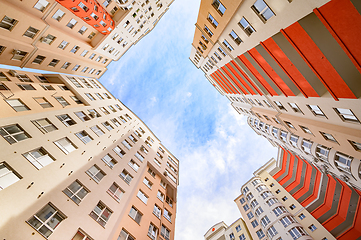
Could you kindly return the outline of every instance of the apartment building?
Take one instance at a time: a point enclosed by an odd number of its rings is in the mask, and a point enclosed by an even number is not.
[[[360,36],[361,18],[361,9],[357,0],[284,1],[258,0],[232,1],[232,5],[226,1],[212,0],[214,1],[202,1],[196,27],[190,60],[205,73],[206,78],[219,92],[230,100],[232,106],[238,113],[249,116],[248,123],[259,134],[268,138],[274,146],[281,146],[290,150],[307,160],[316,164],[321,170],[347,182],[351,186],[361,189],[360,161],[361,157],[360,92],[361,87],[360,54],[357,41]]]
[[[124,0],[104,0],[101,4],[97,1],[75,0],[37,0],[23,1],[1,0],[0,19],[0,64],[37,69],[89,77],[100,77],[107,69],[108,64],[113,60],[117,60],[133,45],[152,30],[167,10],[173,1],[157,0],[132,1]]]
[[[252,240],[252,238],[244,221],[242,218],[239,218],[229,226],[226,225],[223,221],[219,223],[216,224],[209,229],[204,236],[204,240]]]
[[[258,239],[316,239],[320,240],[331,239],[358,239],[361,235],[359,228],[359,220],[360,202],[361,192],[351,187],[329,174],[324,174],[307,161],[285,149],[279,148],[277,160],[272,159],[260,168],[254,172],[254,176],[242,186],[241,191],[243,193],[234,200],[237,205],[253,238]],[[259,225],[251,224],[258,221]]]
[[[0,225],[1,237],[5,239],[83,239],[98,240],[170,239],[174,239],[179,162],[141,120],[101,85],[95,78],[75,77],[63,74],[44,74],[0,69],[0,93],[3,99],[0,103],[1,112],[0,125],[0,144],[1,148],[0,175],[0,207],[2,214]]]

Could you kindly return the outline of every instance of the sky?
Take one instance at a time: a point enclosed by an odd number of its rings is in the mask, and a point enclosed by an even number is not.
[[[133,47],[119,60],[110,64],[107,71],[100,79],[103,85],[144,121],[166,148],[179,159],[180,163],[175,236],[175,240],[196,240],[204,239],[204,234],[215,224],[222,221],[229,225],[242,216],[233,200],[240,194],[240,187],[252,177],[253,172],[273,157],[277,157],[277,150],[265,139],[254,132],[248,125],[245,116],[241,116],[232,108],[228,99],[220,94],[208,81],[201,70],[196,68],[189,59],[200,2],[200,0],[175,0],[168,11],[153,30]]]
[[[133,47],[119,60],[108,65],[108,70],[99,80],[109,91],[129,108],[149,127],[162,143],[179,161],[179,182],[177,198],[177,209],[175,233],[175,240],[199,240],[204,239],[204,235],[214,224],[224,221],[228,226],[242,216],[233,200],[240,195],[240,187],[252,177],[253,172],[273,157],[277,157],[277,150],[265,139],[257,134],[248,126],[246,117],[238,114],[231,106],[227,98],[219,93],[208,81],[201,70],[196,68],[189,59],[200,2],[200,0],[175,0],[168,11],[153,30]],[[5,68],[14,68],[10,66],[0,65]],[[25,71],[39,71],[27,69]]]

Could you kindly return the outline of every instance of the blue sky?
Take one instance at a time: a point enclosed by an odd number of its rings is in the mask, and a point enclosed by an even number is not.
[[[257,135],[246,123],[246,117],[239,115],[231,106],[226,97],[221,96],[207,80],[202,71],[196,68],[189,59],[194,32],[199,8],[200,0],[175,0],[170,9],[163,17],[154,30],[133,47],[118,61],[110,64],[107,72],[99,79],[109,90],[143,120],[164,144],[180,161],[179,180],[175,240],[197,240],[202,239],[205,232],[213,225],[218,222],[223,221],[230,224],[241,216],[233,200],[240,194],[239,188],[251,177],[253,172],[272,157],[276,157],[277,149],[272,147],[265,139]]]
[[[239,189],[252,175],[252,173],[272,157],[276,157],[277,151],[268,141],[258,135],[247,125],[246,117],[239,115],[231,106],[226,97],[220,95],[204,76],[203,72],[195,67],[189,58],[200,2],[200,0],[175,0],[170,9],[163,17],[154,30],[133,47],[118,62],[113,62],[108,66],[108,70],[100,79],[103,85],[144,121],[162,142],[180,161],[175,240],[200,240],[208,229],[215,224],[222,221],[229,225],[241,216],[238,209],[233,201],[240,193]],[[5,68],[10,66],[0,65]]]

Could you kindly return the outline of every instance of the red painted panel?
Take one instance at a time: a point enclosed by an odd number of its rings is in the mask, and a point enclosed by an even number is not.
[[[227,89],[222,85],[220,83],[216,77],[215,77],[214,73],[210,75],[217,83],[220,88],[222,88],[223,91],[228,94],[229,93]]]
[[[71,0],[55,0],[60,4],[65,7],[71,12],[75,15],[82,19],[83,21],[92,26],[96,29],[101,33],[105,35],[110,34],[111,31],[114,30],[115,26],[114,22],[111,17],[109,13],[95,0],[91,1]],[[78,6],[80,2],[86,6],[83,8]],[[91,16],[91,13],[94,13],[96,15],[97,19]],[[101,24],[101,20],[102,21],[104,25]]]
[[[232,87],[228,85],[224,78],[220,75],[218,69],[215,73],[219,80],[226,86],[227,86],[227,89],[229,89],[229,92],[235,94],[235,92],[232,88]]]
[[[276,96],[278,95],[275,91],[267,82],[256,69],[248,60],[244,55],[240,55],[242,56],[238,56],[238,57],[242,62],[255,77],[259,82],[266,90],[271,96]]]
[[[342,181],[338,180],[338,181],[342,186],[342,191],[340,197],[337,213],[322,224],[329,232],[338,226],[346,220],[347,215],[350,202],[352,193],[352,191],[348,185]]]
[[[220,74],[223,78],[226,83],[226,85],[227,83],[229,87],[230,86],[234,93],[240,94],[240,93],[234,85],[230,82],[226,76],[224,76],[224,74],[219,70],[217,70],[218,74]]]
[[[301,181],[302,171],[303,164],[305,164],[303,160],[301,160],[297,155],[296,157],[298,160],[297,168],[296,173],[295,181],[290,184],[285,188],[287,192],[289,192],[294,188],[299,185]],[[305,177],[307,177],[306,175]],[[306,169],[307,171],[307,168]],[[307,172],[306,173],[307,175]]]
[[[333,67],[310,37],[304,30],[298,22],[297,22],[283,30],[281,30],[282,33],[288,40],[298,52],[308,65],[318,77],[328,90],[333,97],[337,100],[340,98],[356,98],[356,97],[341,77]]]
[[[282,161],[282,165],[281,170],[277,172],[277,173],[273,175],[273,178],[276,179],[278,178],[285,173],[287,164],[287,157],[289,153],[284,149],[282,147],[282,152],[283,156]]]
[[[333,198],[336,186],[336,181],[334,178],[330,177],[329,176],[329,180],[327,186],[326,192],[325,199],[324,203],[313,211],[311,213],[316,219],[320,217],[324,214],[331,209],[333,200]]]
[[[361,191],[355,189],[359,195],[359,198],[356,210],[355,215],[356,216],[353,223],[353,227],[349,229],[349,230],[345,232],[336,239],[340,240],[344,240],[357,239],[360,237],[361,237],[361,227],[360,229],[361,223]]]
[[[305,161],[302,163],[306,164],[306,172],[304,178],[303,187],[301,188],[293,194],[293,197],[296,199],[298,199],[308,192],[309,190],[311,179],[312,169],[313,169],[311,165],[307,162]]]
[[[281,91],[285,96],[295,96],[295,95],[287,85],[272,68],[267,62],[255,48],[253,48],[247,52],[249,53],[249,54],[262,69],[274,83]]]
[[[278,64],[289,77],[306,98],[309,97],[320,97],[317,93],[296,67],[294,66],[290,60],[277,44],[271,37],[263,42],[261,42],[261,44]]]
[[[248,78],[247,74],[243,72],[240,68],[237,63],[236,64],[233,60],[229,63],[231,64],[235,67],[237,68],[237,69],[249,83],[262,97],[263,94],[262,93],[256,85]]]
[[[311,196],[307,198],[302,202],[301,201],[301,205],[305,207],[312,203],[312,202],[318,198],[319,191],[319,187],[321,183],[321,181],[322,173],[316,169],[317,171],[315,183],[312,194]],[[327,177],[326,175],[325,177]]]
[[[246,94],[247,95],[248,93],[237,81],[228,71],[225,67],[220,68],[225,72],[228,77],[232,79],[233,83],[237,85],[237,87],[244,93],[242,94]]]
[[[361,50],[360,46],[361,32],[361,16],[350,0],[332,0],[318,9],[313,10],[316,14],[343,49],[349,57],[360,72],[361,72]]]
[[[290,179],[291,179],[293,171],[294,164],[295,158],[296,157],[292,154],[290,154],[290,161],[288,169],[288,173],[287,174],[284,178],[279,181],[278,180],[279,184],[283,185],[285,183]]]
[[[253,95],[255,95],[254,91],[252,89],[243,79],[237,72],[233,67],[233,65],[229,63],[226,64],[226,65],[230,70],[243,85],[248,91],[250,93]],[[237,82],[236,80],[235,82]]]

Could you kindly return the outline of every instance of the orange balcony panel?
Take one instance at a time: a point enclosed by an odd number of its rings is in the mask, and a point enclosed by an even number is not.
[[[105,9],[95,0],[55,0],[59,3],[66,8],[75,15],[82,19],[83,21],[92,26],[96,29],[101,33],[105,35],[109,35],[113,29],[114,31],[115,26],[114,22],[111,17]]]

